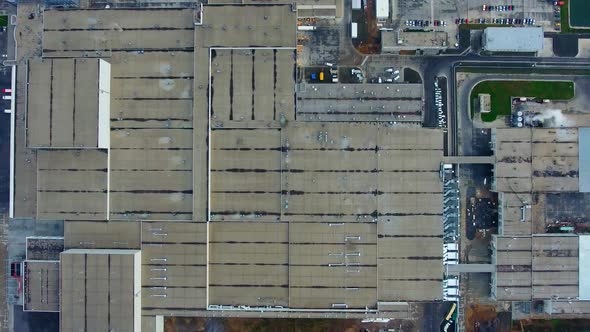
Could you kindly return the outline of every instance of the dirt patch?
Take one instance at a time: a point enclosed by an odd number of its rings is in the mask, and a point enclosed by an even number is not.
[[[364,10],[354,10],[352,14],[352,21],[358,23],[358,37],[353,40],[353,44],[358,51],[364,54],[376,54],[380,53],[381,45],[381,35],[377,24],[377,20],[375,16],[376,0],[367,0]]]
[[[590,325],[590,320],[576,319],[554,319],[550,320],[527,320],[515,321],[513,324],[513,331],[548,332],[575,332],[590,331],[589,327]]]
[[[382,329],[391,329],[396,328],[396,331],[409,332],[416,332],[416,325],[411,321],[393,320],[386,324],[363,323],[359,320],[351,319],[276,319],[254,318],[209,318],[187,317],[166,317],[165,322],[165,332],[275,332],[279,331],[284,332],[354,332],[362,331],[371,332],[376,332]]]
[[[466,306],[466,311],[465,330],[468,332],[482,332],[487,331],[504,332],[503,330],[499,330],[498,328],[501,324],[495,307],[491,305],[485,305],[471,304]],[[508,328],[505,332],[511,331]]]
[[[166,317],[164,325],[164,332],[204,332],[206,324],[206,318],[190,317]]]

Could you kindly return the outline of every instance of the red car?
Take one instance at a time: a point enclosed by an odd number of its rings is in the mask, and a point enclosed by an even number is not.
[[[555,1],[554,4],[556,6],[564,6],[565,4],[565,2],[563,1]]]

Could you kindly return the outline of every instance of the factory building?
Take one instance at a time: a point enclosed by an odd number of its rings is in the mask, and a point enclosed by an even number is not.
[[[484,30],[482,37],[482,47],[484,51],[491,52],[540,52],[543,48],[543,44],[544,36],[542,27],[489,27]]]

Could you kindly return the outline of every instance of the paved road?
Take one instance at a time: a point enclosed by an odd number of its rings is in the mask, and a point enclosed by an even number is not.
[[[421,332],[436,332],[440,330],[440,324],[444,319],[450,308],[453,302],[442,302],[440,303],[424,303],[424,309],[423,316],[420,321],[419,330]]]
[[[10,101],[8,100],[0,99],[0,213],[3,211],[7,211],[8,207],[9,193],[9,176],[10,154],[10,123],[11,115],[8,113],[4,113],[4,109],[10,108]],[[10,88],[11,72],[10,67],[0,67],[0,88]]]
[[[427,59],[428,62],[422,72],[425,83],[425,112],[431,112],[436,109],[433,104],[434,98],[434,85],[430,83],[435,76],[444,76],[448,78],[448,118],[449,128],[448,143],[448,151],[449,155],[458,155],[462,154],[469,155],[471,147],[471,140],[467,139],[459,147],[458,132],[459,128],[462,133],[472,133],[474,126],[469,116],[467,107],[458,107],[457,102],[457,95],[455,77],[457,68],[462,67],[495,68],[531,68],[535,67],[554,68],[588,68],[590,65],[590,60],[578,58],[553,58],[493,56],[479,56],[475,54],[469,54],[465,56],[443,56]],[[429,118],[428,114],[425,118]]]
[[[15,324],[14,332],[55,332],[59,331],[59,313],[29,312],[23,312],[22,307],[18,306],[14,306],[14,318],[15,322],[19,322],[19,324]]]

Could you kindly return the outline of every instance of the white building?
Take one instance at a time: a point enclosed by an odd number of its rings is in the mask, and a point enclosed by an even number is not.
[[[376,0],[376,16],[377,20],[382,21],[386,20],[389,16],[389,10],[390,0]]]
[[[543,50],[543,44],[544,36],[542,27],[489,27],[484,30],[482,38],[482,44],[483,50],[491,52],[537,52]]]

